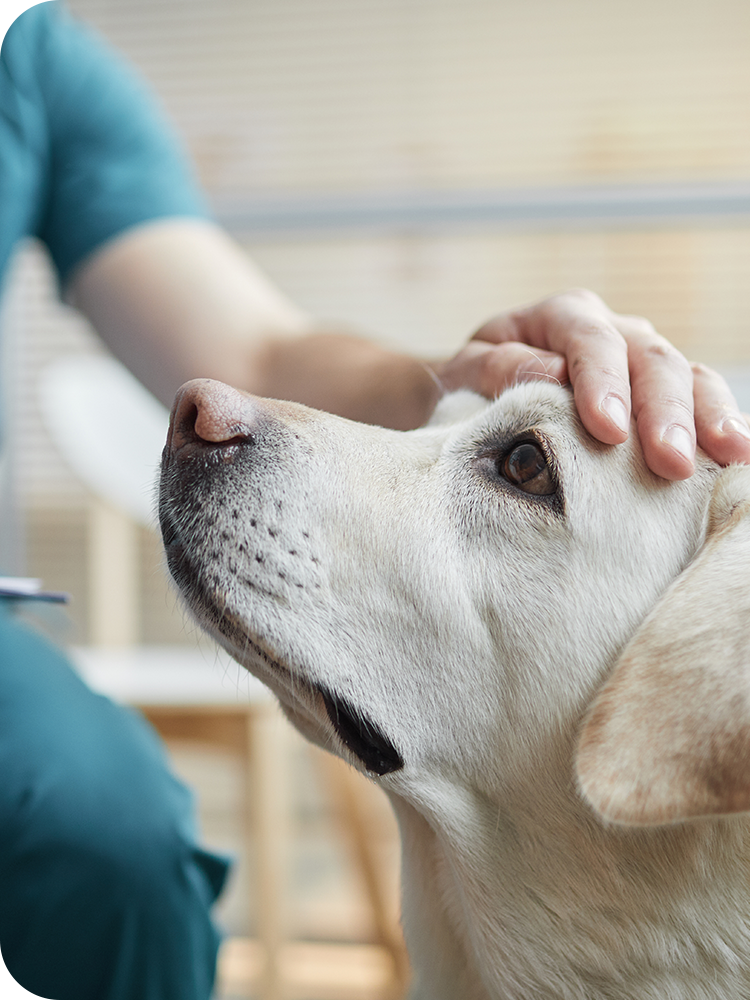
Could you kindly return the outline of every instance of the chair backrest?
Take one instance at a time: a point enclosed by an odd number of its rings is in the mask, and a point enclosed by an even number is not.
[[[155,485],[160,456],[165,443],[168,425],[168,412],[118,361],[108,357],[82,355],[62,359],[47,367],[41,374],[39,384],[39,404],[46,428],[63,458],[91,492],[139,524],[153,527],[155,523]]]

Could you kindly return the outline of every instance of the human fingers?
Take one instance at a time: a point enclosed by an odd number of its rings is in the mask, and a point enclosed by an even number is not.
[[[632,387],[633,411],[637,422],[638,432],[646,463],[653,472],[667,480],[687,479],[693,473],[695,466],[696,430],[694,407],[694,384],[691,366],[680,352],[656,333],[648,322],[638,317],[619,317],[619,324],[628,344]]]
[[[694,401],[693,374],[686,359],[643,318],[614,314],[596,294],[579,288],[550,298],[524,309],[493,318],[474,335],[493,342],[511,338],[564,355],[579,414],[586,429],[603,443],[616,444],[627,439],[631,407],[637,418],[638,430],[647,463],[654,472],[668,479],[688,478],[694,469],[696,429],[712,457],[745,455],[741,423],[716,409],[728,405],[723,390],[703,379]]]
[[[568,379],[565,359],[556,353],[515,342],[492,344],[480,340],[472,339],[453,358],[431,366],[446,392],[461,388],[469,388],[491,399],[504,389],[517,382],[544,379],[562,383]]]
[[[741,413],[732,393],[724,379],[716,372],[701,364],[692,364],[694,385],[695,417],[698,444],[712,459],[722,465],[734,463],[750,463],[750,430],[746,416]]]
[[[575,289],[557,295],[510,315],[510,321],[517,330],[518,339],[558,352],[564,356],[578,411],[584,426],[597,439],[608,444],[621,443],[627,438],[630,424],[631,401],[628,350],[627,345],[617,325],[617,317],[596,294],[584,289]],[[496,322],[485,329],[485,335],[503,335],[503,324]]]
[[[647,464],[652,471],[666,479],[688,478],[693,473],[696,441],[692,372],[686,359],[642,317],[615,315],[596,294],[580,290],[555,297],[546,304],[548,346],[565,353],[578,411],[587,430],[604,443],[617,444],[627,437],[630,404],[636,418],[639,436]],[[532,315],[538,323],[539,311]]]

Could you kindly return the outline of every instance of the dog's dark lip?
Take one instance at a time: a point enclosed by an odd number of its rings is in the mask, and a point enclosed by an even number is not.
[[[160,529],[165,552],[170,571],[177,584],[181,586],[183,573],[188,577],[188,582],[192,582],[196,575],[194,569],[189,563],[178,527],[170,512],[167,504],[160,502],[158,512]]]
[[[270,650],[248,634],[246,623],[226,608],[220,609],[215,594],[211,593],[203,575],[191,561],[168,503],[160,504],[159,514],[160,526],[169,569],[180,590],[190,606],[197,607],[210,619],[212,627],[226,640],[228,650],[241,664],[249,655],[269,670],[275,679],[293,687],[298,702],[301,691],[305,689],[310,693],[317,691],[322,699],[328,719],[344,746],[359,759],[368,771],[380,777],[401,769],[404,763],[401,755],[377,724],[341,696],[320,685],[315,685],[305,681],[306,671],[292,671],[275,650]],[[267,597],[275,598],[279,595],[264,591]]]
[[[367,770],[381,777],[403,768],[404,762],[399,752],[376,723],[371,720],[361,711],[355,708],[343,697],[334,693],[319,684],[317,689],[322,697],[328,717],[343,744],[363,763]]]
[[[159,513],[160,526],[164,547],[168,550],[175,545],[180,543],[180,538],[178,530],[172,519],[165,508],[161,507]]]

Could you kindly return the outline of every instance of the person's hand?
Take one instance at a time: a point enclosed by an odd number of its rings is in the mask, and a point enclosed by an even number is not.
[[[450,390],[465,386],[490,397],[516,381],[548,377],[561,382],[570,381],[580,418],[588,431],[602,443],[617,444],[627,439],[632,408],[647,464],[658,475],[671,480],[688,478],[694,470],[696,441],[711,458],[723,465],[733,462],[750,462],[750,428],[722,377],[703,365],[691,364],[642,317],[615,315],[597,295],[584,289],[558,294],[528,308],[500,315],[485,323],[453,358],[433,367],[444,388]]]

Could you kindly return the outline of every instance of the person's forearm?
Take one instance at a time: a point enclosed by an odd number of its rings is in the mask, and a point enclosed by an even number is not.
[[[297,338],[311,328],[311,319],[269,282],[237,244],[210,222],[186,219],[166,219],[136,227],[104,245],[76,270],[68,290],[70,301],[85,314],[115,355],[168,407],[181,383],[193,377],[210,377],[235,383],[249,379],[255,353],[267,340]]]
[[[212,224],[196,220],[165,220],[139,227],[106,245],[78,269],[71,286],[72,302],[85,313],[112,350],[149,389],[168,406],[181,383],[196,377],[215,378],[258,395],[293,400],[354,419],[406,430],[426,422],[440,393],[433,376],[423,362],[349,333],[316,329],[311,319],[261,274],[241,248]]]
[[[291,400],[359,421],[405,430],[420,426],[428,420],[440,395],[439,383],[428,365],[409,355],[393,351],[348,333],[313,331],[308,334],[290,339],[269,338],[255,350],[245,378],[234,380],[234,384],[258,395]]]

